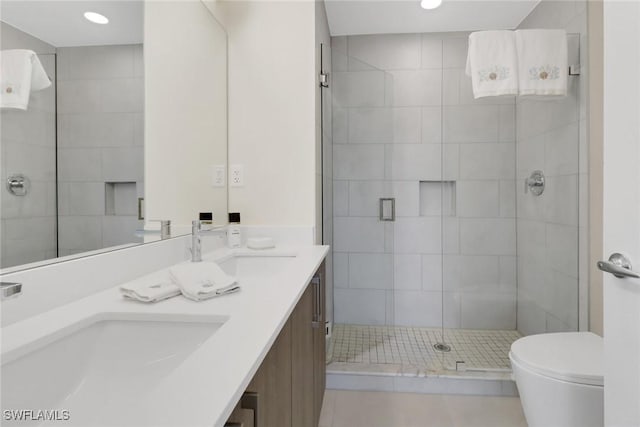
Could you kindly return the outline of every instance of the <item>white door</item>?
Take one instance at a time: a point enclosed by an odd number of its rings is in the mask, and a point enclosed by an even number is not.
[[[640,1],[604,1],[604,52],[605,56],[604,99],[604,252],[607,256],[618,251],[628,257],[634,271],[640,271]],[[605,412],[605,426],[640,426],[640,278],[617,278],[610,274],[604,274]]]

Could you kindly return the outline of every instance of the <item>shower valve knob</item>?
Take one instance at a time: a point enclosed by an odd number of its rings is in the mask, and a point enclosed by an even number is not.
[[[536,196],[540,196],[544,192],[545,188],[545,177],[542,171],[538,170],[532,172],[530,176],[525,179],[525,194],[529,192]]]
[[[17,174],[11,176],[7,178],[6,187],[9,192],[13,195],[18,196],[24,196],[27,194],[30,184],[29,179],[25,176],[21,174]]]

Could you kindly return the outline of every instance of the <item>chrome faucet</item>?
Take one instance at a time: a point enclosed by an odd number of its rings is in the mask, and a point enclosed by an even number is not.
[[[171,237],[171,221],[169,220],[162,220],[160,221],[161,225],[160,229],[161,239],[163,240],[167,239]]]
[[[22,284],[13,282],[0,282],[0,299],[5,300],[17,296],[22,293]]]
[[[160,228],[158,231],[154,230],[145,230],[145,234],[154,234],[159,233],[162,240],[166,239],[171,238],[171,220],[149,220],[149,222],[159,222],[160,224]]]
[[[227,226],[222,226],[214,227],[210,229],[206,230],[202,230],[203,220],[192,220],[192,243],[191,248],[192,262],[202,262],[201,243],[201,237],[204,235],[213,234],[217,234],[226,233]]]

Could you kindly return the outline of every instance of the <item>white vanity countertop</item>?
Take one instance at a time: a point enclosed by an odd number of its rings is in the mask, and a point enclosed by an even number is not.
[[[127,425],[139,427],[146,426],[223,426],[225,422],[281,330],[315,272],[328,252],[328,246],[283,246],[273,249],[256,251],[247,249],[221,249],[203,256],[204,260],[216,260],[230,255],[295,256],[283,273],[260,279],[240,280],[241,291],[236,293],[200,302],[190,301],[181,295],[152,305],[124,299],[116,287],[2,328],[2,356],[5,363],[70,334],[99,319],[135,320],[139,316],[152,316],[153,320],[186,321],[205,318],[209,321],[225,321],[223,325],[194,351],[174,370],[155,384],[134,406],[136,411],[127,411]],[[135,280],[156,281],[167,278],[168,268]]]

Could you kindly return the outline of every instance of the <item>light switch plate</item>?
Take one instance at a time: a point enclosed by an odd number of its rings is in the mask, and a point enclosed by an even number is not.
[[[215,187],[226,187],[226,169],[225,165],[213,165],[212,186]]]
[[[237,164],[235,165],[230,165],[229,172],[229,187],[244,187],[244,179],[243,166]]]

